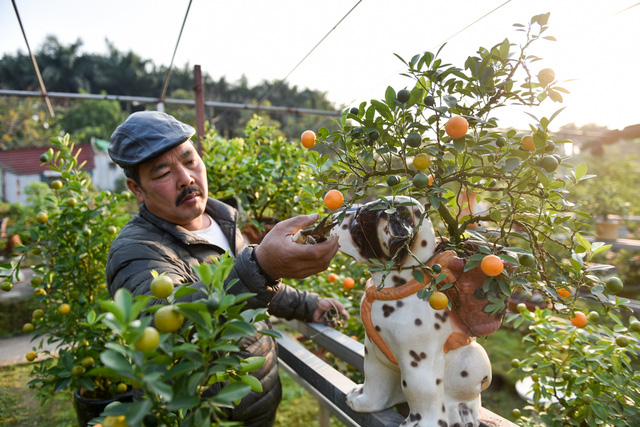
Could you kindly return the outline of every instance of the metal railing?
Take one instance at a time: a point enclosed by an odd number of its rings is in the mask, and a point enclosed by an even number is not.
[[[277,341],[280,367],[319,401],[320,406],[319,419],[319,427],[329,427],[329,413],[332,414],[346,426],[353,427],[398,427],[408,414],[408,405],[400,405],[395,408],[373,413],[361,413],[351,410],[346,403],[346,394],[356,386],[354,382],[315,355],[296,340],[284,334]],[[364,364],[364,345],[334,329],[320,324],[307,323],[299,321],[281,321],[286,325],[301,333],[340,359],[362,372]],[[516,426],[513,423],[483,408],[480,414],[482,427]]]

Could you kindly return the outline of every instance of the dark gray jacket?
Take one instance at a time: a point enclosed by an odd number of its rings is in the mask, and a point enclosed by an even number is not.
[[[204,284],[200,282],[192,266],[211,262],[211,257],[219,257],[223,250],[181,227],[158,218],[141,205],[139,211],[123,228],[111,246],[106,267],[107,284],[112,297],[119,288],[126,288],[134,295],[150,294],[151,270],[167,274],[177,283],[193,283],[204,289]],[[234,294],[248,292],[257,294],[248,301],[247,308],[268,307],[270,314],[283,318],[311,321],[318,299],[317,294],[301,291],[264,276],[253,255],[254,246],[247,246],[237,226],[237,210],[215,199],[208,199],[206,211],[220,226],[227,239],[234,254],[234,266],[227,280],[238,278],[231,290]],[[253,337],[247,337],[240,342],[242,357],[263,356],[267,358],[265,365],[253,374],[262,382],[264,391],[260,393],[251,392],[233,411],[231,419],[244,422],[248,426],[270,425],[281,398],[281,387],[278,374],[275,342],[269,337],[259,334]],[[204,297],[203,292],[196,292],[185,297],[191,301]],[[255,325],[258,329],[271,328],[269,322],[259,322]]]

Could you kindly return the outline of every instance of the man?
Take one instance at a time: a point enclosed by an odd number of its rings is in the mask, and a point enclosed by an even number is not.
[[[343,319],[350,317],[343,306],[333,299],[319,299],[317,294],[299,291],[280,282],[280,278],[303,278],[325,270],[338,249],[338,238],[330,237],[327,241],[314,245],[301,245],[293,242],[290,235],[316,221],[318,215],[298,216],[281,222],[274,227],[258,246],[247,246],[237,227],[237,213],[232,207],[209,197],[205,167],[190,138],[196,133],[193,128],[162,112],[136,112],[115,130],[110,139],[109,156],[124,169],[127,185],[141,203],[139,211],[122,230],[111,246],[106,268],[108,286],[112,297],[119,288],[126,288],[135,295],[150,294],[151,270],[166,274],[177,283],[195,283],[195,287],[203,287],[192,267],[228,251],[234,258],[234,267],[227,280],[238,279],[231,289],[233,293],[251,292],[257,294],[248,301],[247,308],[268,307],[270,314],[284,318],[328,323],[326,311],[334,308]],[[242,356],[265,356],[268,362],[254,374],[261,382],[264,392],[250,394],[228,414],[231,420],[242,421],[248,426],[269,426],[273,424],[281,395],[274,340],[259,334],[241,340]],[[185,297],[189,300],[200,299],[205,294],[198,292]],[[271,327],[267,321],[256,324],[258,330]]]

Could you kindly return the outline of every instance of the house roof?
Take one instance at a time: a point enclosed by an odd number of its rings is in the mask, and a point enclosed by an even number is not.
[[[47,148],[24,148],[22,149],[0,151],[0,169],[5,169],[17,175],[23,175],[38,174],[48,170],[47,166],[42,166],[39,157],[49,149]],[[94,155],[94,151],[91,144],[79,144],[74,147],[74,155],[81,149],[78,159],[79,164],[86,162],[82,169],[86,171],[95,169]]]

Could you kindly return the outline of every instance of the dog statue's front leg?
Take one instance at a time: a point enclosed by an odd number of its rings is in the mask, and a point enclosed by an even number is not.
[[[375,412],[383,410],[405,401],[400,385],[400,372],[398,368],[388,360],[384,354],[367,337],[365,340],[365,350],[364,369],[365,379],[364,384],[358,386],[348,393],[346,397],[347,405],[356,412]]]
[[[474,340],[468,345],[449,352],[446,357],[445,384],[445,392],[447,400],[447,409],[449,425],[471,426],[476,427],[480,425],[481,392],[491,384],[492,375],[490,362],[485,350]]]
[[[405,348],[407,354],[398,358],[399,365],[402,371],[402,381],[403,391],[410,409],[410,413],[400,426],[423,427],[441,427],[447,425],[447,418],[444,391],[444,379],[441,375],[444,371],[444,359],[441,355],[433,353],[431,345],[420,349],[414,348],[413,352]]]

